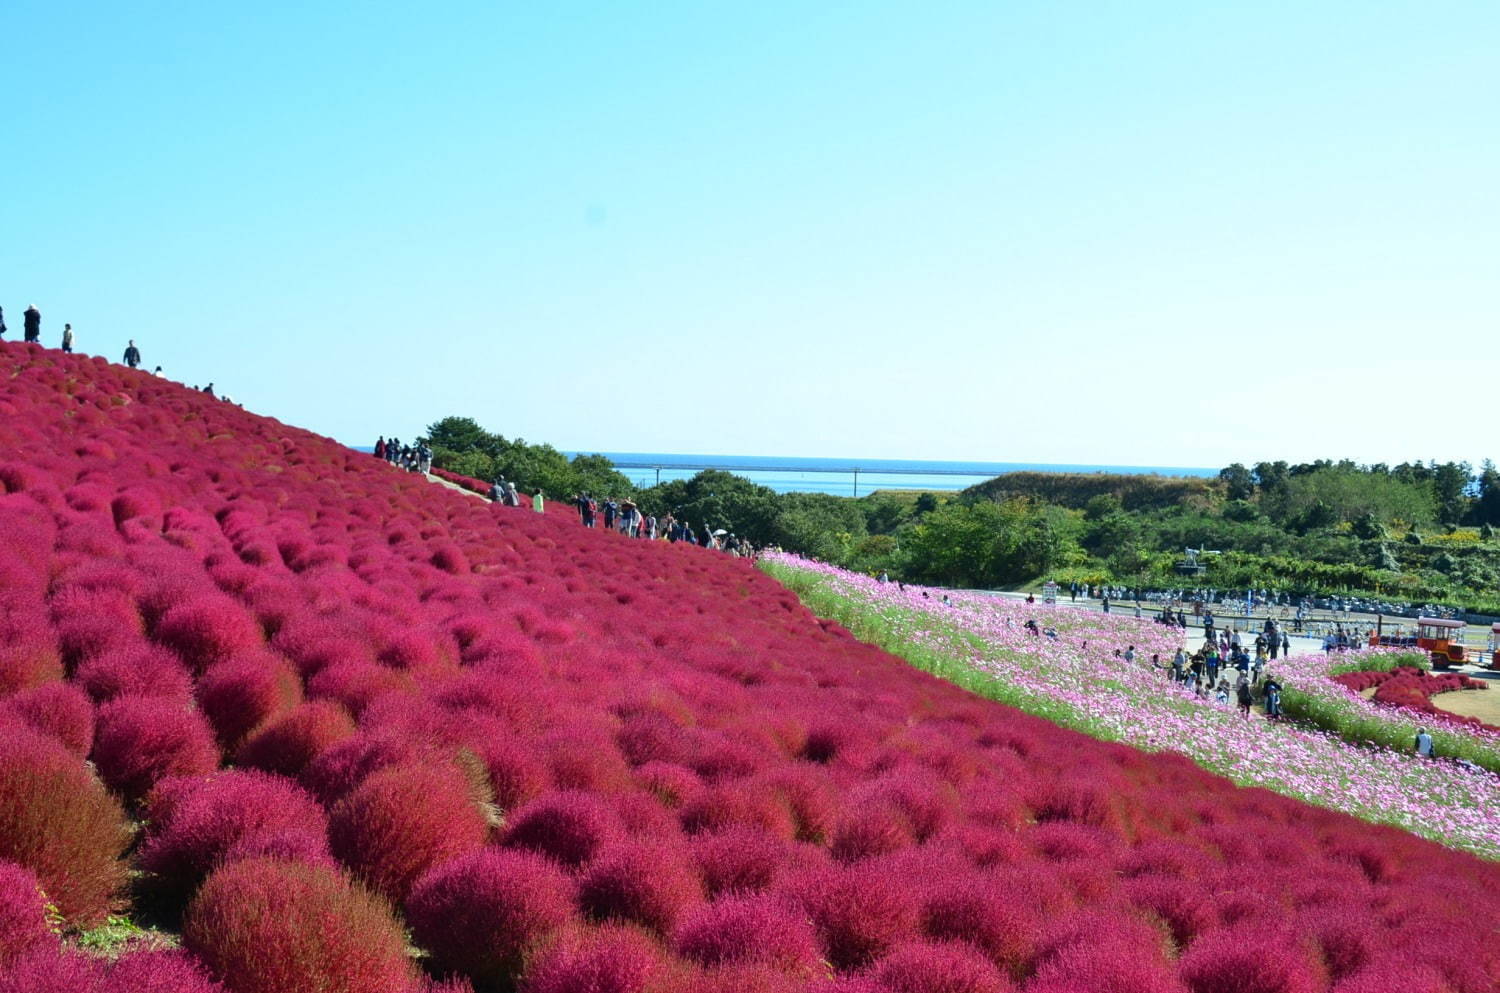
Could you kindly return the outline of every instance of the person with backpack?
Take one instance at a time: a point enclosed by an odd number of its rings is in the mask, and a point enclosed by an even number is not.
[[[23,313],[23,321],[24,341],[28,343],[36,343],[40,341],[41,333],[41,314],[33,303]]]
[[[134,369],[138,367],[141,361],[141,355],[139,350],[131,338],[123,355],[123,361],[129,368]]]

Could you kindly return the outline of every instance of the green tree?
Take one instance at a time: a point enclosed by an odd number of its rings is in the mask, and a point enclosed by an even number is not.
[[[1232,500],[1249,500],[1254,494],[1254,481],[1250,472],[1243,464],[1234,463],[1220,471],[1219,478],[1225,484],[1227,497]]]
[[[430,446],[435,450],[441,448],[457,454],[477,451],[494,456],[496,438],[483,429],[474,419],[466,417],[448,416],[427,426],[426,437]]]

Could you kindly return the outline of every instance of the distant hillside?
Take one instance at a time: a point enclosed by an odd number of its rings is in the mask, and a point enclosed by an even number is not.
[[[1020,471],[1004,474],[962,491],[963,497],[1002,500],[1024,497],[1073,509],[1082,509],[1090,499],[1103,495],[1114,496],[1125,510],[1160,509],[1183,504],[1196,497],[1198,502],[1211,501],[1223,495],[1225,487],[1220,480],[1200,477],[1174,477],[1150,474],[1133,475],[1064,473]]]

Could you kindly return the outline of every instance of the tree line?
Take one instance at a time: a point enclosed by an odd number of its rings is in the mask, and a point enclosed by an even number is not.
[[[635,501],[646,514],[673,514],[696,527],[724,528],[761,546],[772,545],[860,571],[883,571],[911,581],[966,587],[1016,587],[1043,581],[1113,583],[1161,588],[1206,585],[1224,589],[1263,587],[1299,593],[1344,593],[1485,608],[1500,585],[1500,472],[1487,460],[1476,473],[1468,463],[1436,461],[1365,465],[1347,461],[1233,463],[1211,478],[1024,472],[1009,473],[953,495],[886,490],[857,498],[803,492],[781,494],[725,471],[706,470],[691,478],[638,488],[602,455],[565,456],[554,448],[488,433],[470,418],[448,417],[429,426],[428,439],[439,467],[486,479],[502,474],[524,490],[567,501],[580,492]],[[1212,550],[1201,577],[1179,571],[1185,548]]]

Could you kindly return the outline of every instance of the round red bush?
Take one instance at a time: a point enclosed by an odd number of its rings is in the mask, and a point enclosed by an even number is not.
[[[0,993],[112,993],[103,983],[102,971],[96,959],[72,952],[66,952],[56,946],[39,946],[15,959],[6,969],[0,971]]]
[[[131,952],[121,956],[109,969],[104,985],[104,993],[225,993],[225,987],[212,979],[198,962],[182,951],[161,949]]]
[[[861,968],[882,955],[899,942],[916,937],[919,912],[916,894],[903,882],[886,873],[863,868],[831,867],[802,873],[787,882],[783,888],[802,903],[815,926],[827,957],[837,969],[846,970]]]
[[[672,947],[677,954],[705,966],[736,964],[764,964],[787,970],[814,970],[820,961],[817,940],[805,915],[789,902],[768,895],[727,896],[689,912],[676,928],[672,937]]]
[[[960,943],[938,942],[909,942],[896,947],[872,968],[872,977],[885,989],[893,993],[1007,993],[1013,988],[1009,980],[988,960],[971,946]]]
[[[668,843],[629,842],[606,849],[591,864],[579,883],[579,903],[586,913],[598,919],[635,923],[658,933],[668,933],[684,909],[703,900],[699,878]]]
[[[455,766],[402,766],[374,773],[333,809],[330,818],[330,845],[334,854],[367,884],[395,903],[403,900],[416,878],[434,866],[484,845],[490,827],[463,774]]]
[[[33,728],[58,742],[71,753],[80,758],[87,757],[93,741],[95,717],[93,707],[87,696],[80,689],[65,683],[53,683],[18,692],[3,704]]]
[[[1316,993],[1324,988],[1325,982],[1295,936],[1272,929],[1246,931],[1235,929],[1207,933],[1194,942],[1180,960],[1178,973],[1193,993]]]
[[[75,673],[76,682],[99,704],[124,695],[163,696],[185,701],[192,699],[192,678],[175,655],[163,648],[140,640],[106,652],[84,662]]]
[[[484,983],[509,983],[523,972],[530,957],[574,918],[572,883],[554,863],[531,853],[487,848],[447,861],[423,875],[416,883],[404,907],[416,940],[445,967],[459,971]]]
[[[232,770],[197,779],[167,779],[148,797],[148,830],[138,854],[139,864],[170,892],[191,892],[220,861],[290,838],[300,846],[313,838],[316,853],[326,859],[326,820],[323,810],[312,797],[286,778],[255,771]]]
[[[227,751],[233,750],[251,732],[275,715],[293,709],[301,700],[300,684],[294,671],[273,656],[258,654],[217,665],[199,679],[195,691],[197,703],[213,727],[221,745]]]
[[[101,777],[110,788],[132,802],[143,797],[160,781],[169,776],[192,776],[206,774],[217,768],[220,754],[211,729],[201,715],[182,702],[168,697],[121,696],[100,708],[92,758]]]
[[[575,791],[558,791],[543,795],[520,809],[504,834],[503,843],[510,847],[529,849],[552,858],[568,868],[578,868],[589,862],[602,846],[618,837],[621,831],[617,818],[601,799],[591,794]]]
[[[19,724],[0,722],[0,858],[16,862],[34,872],[68,924],[88,927],[113,912],[126,877],[126,867],[119,857],[131,837],[121,807],[83,762],[52,741]]]
[[[356,726],[343,707],[328,701],[315,701],[302,704],[281,717],[273,720],[251,735],[237,751],[235,757],[236,764],[284,775],[295,778],[325,750],[352,736]]]
[[[1040,934],[1036,907],[994,879],[976,875],[945,880],[926,900],[922,911],[921,924],[923,933],[935,939],[967,942],[978,948],[1014,976],[1019,976],[1034,954]]]
[[[286,993],[293,990],[316,990],[322,993],[388,993],[405,989],[415,978],[406,957],[403,931],[383,900],[327,868],[274,859],[253,859],[222,866],[207,879],[185,913],[182,943],[237,993]]]
[[[729,892],[758,892],[769,888],[789,859],[788,843],[766,832],[750,828],[733,828],[716,834],[700,836],[692,840],[692,853],[707,892],[712,895]]]
[[[202,673],[211,667],[244,654],[252,653],[263,644],[261,631],[252,614],[232,601],[222,596],[208,597],[204,596],[178,603],[168,608],[155,626],[154,636],[157,641],[178,653],[196,673]]]
[[[0,860],[0,969],[36,947],[57,943],[57,937],[50,928],[46,912],[46,898],[36,874],[14,862]]]
[[[544,954],[528,972],[522,990],[526,993],[646,993],[665,972],[660,946],[642,933],[631,928],[606,927],[588,930],[557,943]]]

